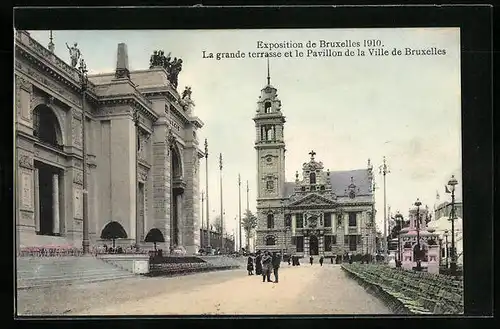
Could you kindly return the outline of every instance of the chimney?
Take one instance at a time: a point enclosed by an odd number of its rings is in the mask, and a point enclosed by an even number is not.
[[[117,56],[117,61],[115,74],[115,78],[118,79],[130,79],[130,74],[128,66],[128,60],[127,45],[124,43],[119,43],[118,45]]]

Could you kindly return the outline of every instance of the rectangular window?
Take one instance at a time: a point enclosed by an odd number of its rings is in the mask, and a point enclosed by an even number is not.
[[[267,217],[267,228],[269,229],[273,229],[274,227],[274,215],[272,214],[268,214]]]
[[[349,227],[355,227],[357,226],[356,219],[356,212],[350,212],[349,215]]]
[[[324,213],[324,227],[328,227],[326,228],[332,227],[331,215],[333,214],[329,213]]]
[[[349,243],[349,237],[350,236],[346,235],[344,237],[344,245],[348,245]]]
[[[324,248],[326,248],[323,250],[328,251],[332,251],[332,236],[326,235],[328,236],[324,236],[324,244],[325,244]]]
[[[303,214],[301,213],[297,214],[296,215],[296,228],[303,228]]]
[[[333,235],[332,237],[331,235],[332,241],[332,246],[337,244],[337,238],[336,240],[337,236]]]
[[[349,250],[351,251],[355,251],[357,250],[358,236],[352,235],[347,237],[349,237]]]
[[[304,237],[302,236],[297,236],[296,239],[296,251],[299,252],[303,252],[304,250]]]

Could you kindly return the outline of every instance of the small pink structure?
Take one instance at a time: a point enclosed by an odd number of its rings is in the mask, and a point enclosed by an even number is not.
[[[427,229],[426,220],[428,210],[424,207],[419,207],[418,211],[420,219],[419,225],[417,225],[417,207],[415,206],[409,209],[409,215],[410,223],[409,227],[403,228],[400,233],[400,248],[402,255],[402,267],[405,269],[410,270],[417,266],[416,256],[418,248],[417,243],[417,236],[420,236],[420,247],[423,252],[420,263],[423,270],[432,273],[439,273],[439,259],[440,253],[438,240],[439,235],[435,233],[433,229]]]

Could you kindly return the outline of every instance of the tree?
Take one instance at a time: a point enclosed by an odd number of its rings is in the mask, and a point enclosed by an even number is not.
[[[101,239],[106,240],[112,240],[113,246],[114,249],[115,247],[115,240],[118,239],[125,239],[127,238],[127,234],[121,224],[115,221],[110,221],[104,228],[101,233]]]
[[[247,247],[249,246],[250,242],[250,238],[252,234],[253,228],[254,230],[257,226],[257,218],[251,211],[247,209],[243,218],[242,219],[242,227],[245,231]]]
[[[213,225],[212,223],[214,230],[215,228],[215,232],[221,234],[222,227],[221,226],[221,219],[220,215],[217,215],[213,220]]]
[[[152,228],[148,233],[145,238],[145,242],[153,242],[154,244],[154,248],[155,252],[157,250],[156,245],[158,243],[165,242],[164,236],[160,230],[156,228]]]

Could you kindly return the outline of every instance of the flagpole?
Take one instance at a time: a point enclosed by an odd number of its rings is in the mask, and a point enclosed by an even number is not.
[[[239,208],[239,219],[238,223],[239,229],[238,231],[239,239],[238,238],[239,243],[237,251],[241,249],[242,237],[242,231],[241,212],[241,178],[239,173],[238,176],[238,184]]]

